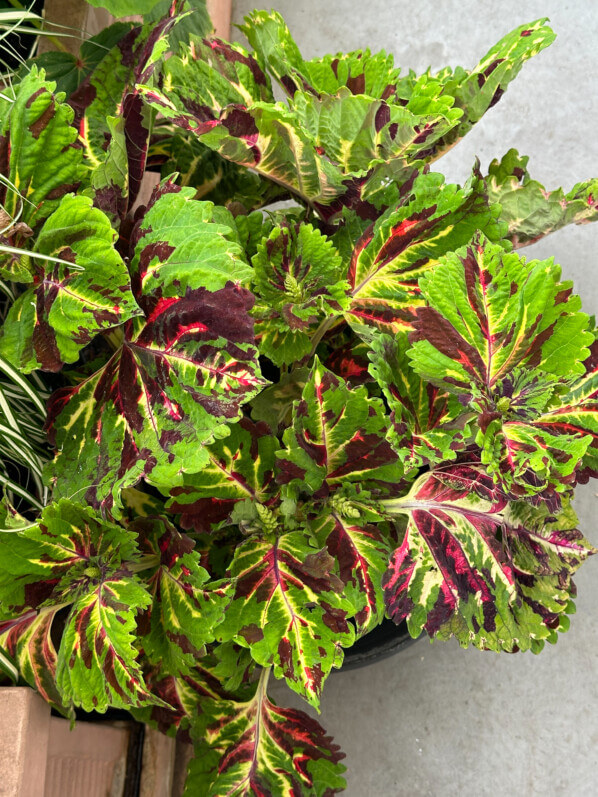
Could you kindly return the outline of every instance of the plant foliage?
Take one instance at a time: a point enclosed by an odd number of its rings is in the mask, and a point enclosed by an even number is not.
[[[0,333],[0,480],[5,487],[0,526],[0,668],[24,680],[61,712],[123,708],[195,744],[186,793],[328,797],[342,790],[342,752],[318,723],[302,711],[275,706],[265,691],[270,672],[317,708],[326,678],[352,645],[388,617],[419,634],[492,650],[537,652],[566,629],[576,593],[572,575],[594,550],[578,529],[571,502],[575,484],[598,475],[598,347],[592,321],[553,260],[527,260],[515,250],[568,224],[598,218],[598,181],[547,191],[527,173],[527,160],[512,149],[484,173],[476,161],[464,186],[448,184],[430,166],[483,118],[525,63],[555,38],[544,19],[513,29],[473,67],[402,74],[389,54],[365,50],[305,60],[279,14],[254,11],[242,27],[251,49],[214,38],[201,0],[94,2],[118,13],[143,12],[142,23],[118,23],[82,45],[80,60],[57,52],[29,61],[3,90],[0,102],[0,265],[3,323]],[[274,101],[273,81],[286,93],[285,102]],[[138,199],[148,179],[154,191]]]

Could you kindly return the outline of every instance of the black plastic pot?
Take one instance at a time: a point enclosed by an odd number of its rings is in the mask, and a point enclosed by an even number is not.
[[[392,656],[408,647],[417,640],[411,637],[404,622],[397,626],[393,621],[386,619],[381,624],[345,651],[344,661],[340,672],[346,671],[366,666]]]

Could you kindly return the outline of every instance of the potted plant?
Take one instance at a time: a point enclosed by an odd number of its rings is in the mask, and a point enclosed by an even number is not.
[[[593,549],[578,530],[570,501],[575,485],[596,475],[598,464],[598,351],[593,323],[553,261],[527,261],[516,250],[561,227],[598,218],[597,179],[549,192],[527,174],[527,160],[512,149],[484,173],[477,162],[465,186],[448,185],[432,165],[496,103],[526,60],[550,44],[554,35],[543,19],[518,28],[503,38],[474,68],[401,75],[388,54],[361,51],[305,61],[278,13],[254,12],[242,27],[252,50],[193,31],[195,2],[147,11],[143,24],[118,23],[99,35],[107,55],[66,79],[56,55],[21,71],[1,100],[0,158],[5,221],[0,248],[7,296],[0,355],[20,381],[52,390],[44,423],[54,453],[31,500],[14,489],[5,499],[0,544],[0,642],[7,662],[60,711],[120,709],[194,744],[187,794],[333,794],[343,789],[341,752],[318,723],[301,711],[275,706],[266,693],[270,673],[317,707],[325,679],[351,646],[389,618],[406,622],[409,632],[499,651],[539,650],[567,627],[575,591],[571,576]],[[146,173],[160,173],[149,202],[135,202]],[[22,462],[13,482],[22,490],[30,465]],[[284,103],[273,100],[272,79],[288,94]]]

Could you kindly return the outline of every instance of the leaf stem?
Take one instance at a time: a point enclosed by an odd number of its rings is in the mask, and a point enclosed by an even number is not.
[[[138,560],[134,562],[127,562],[125,566],[131,573],[135,573],[155,567],[160,564],[160,557],[156,554],[145,554]]]
[[[325,319],[324,319],[312,337],[312,348],[306,360],[310,360],[314,355],[319,344],[327,332],[337,324],[343,321],[343,319],[336,316],[329,316]]]

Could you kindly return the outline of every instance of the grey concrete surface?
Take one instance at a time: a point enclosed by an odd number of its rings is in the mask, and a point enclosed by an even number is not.
[[[333,673],[325,687],[320,721],[347,753],[348,797],[507,797],[593,797],[598,794],[598,557],[584,565],[577,579],[579,594],[570,632],[540,654],[503,655],[460,649],[457,644],[420,641],[401,655],[359,671]],[[454,65],[472,66],[502,36],[517,25],[548,15],[558,36],[554,44],[527,64],[500,102],[454,150],[435,165],[453,181],[463,181],[478,154],[484,167],[512,147],[529,156],[531,175],[549,187],[567,186],[598,173],[598,73],[595,68],[598,39],[598,3],[594,0],[504,0],[500,4],[466,0],[366,0],[271,0],[270,5],[283,13],[305,56],[368,46],[393,52],[397,65],[418,70]],[[562,230],[521,253],[542,258],[554,255],[565,276],[574,280],[587,312],[598,313],[598,223]],[[579,489],[580,528],[598,546],[598,484]],[[253,0],[235,0],[233,18],[237,23],[251,8],[262,7]],[[274,691],[279,701],[302,707],[301,701],[278,683]]]

